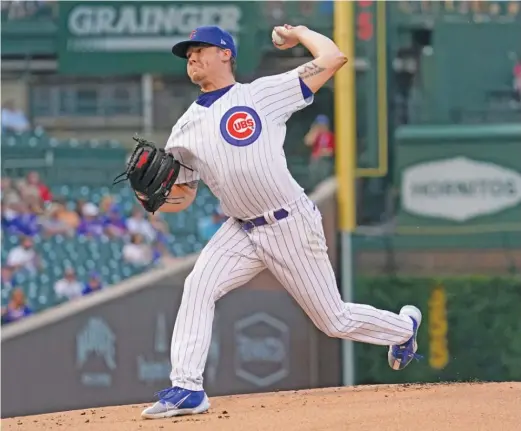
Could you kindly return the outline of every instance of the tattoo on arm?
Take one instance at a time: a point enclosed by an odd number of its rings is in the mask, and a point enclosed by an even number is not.
[[[316,65],[313,61],[311,62],[306,64],[302,66],[298,69],[299,77],[303,79],[311,77],[319,74],[326,70],[324,69],[326,68]]]

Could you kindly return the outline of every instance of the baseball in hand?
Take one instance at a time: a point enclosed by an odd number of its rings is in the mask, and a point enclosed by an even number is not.
[[[275,27],[272,32],[272,40],[275,45],[282,45],[285,43],[285,39],[276,32]]]

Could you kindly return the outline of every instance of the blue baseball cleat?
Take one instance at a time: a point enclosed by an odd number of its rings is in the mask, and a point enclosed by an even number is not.
[[[417,342],[417,337],[418,329],[421,323],[422,317],[421,311],[417,308],[411,305],[407,305],[401,308],[399,315],[408,315],[413,322],[413,336],[408,341],[403,344],[390,346],[388,353],[388,362],[391,368],[395,370],[402,370],[414,359],[418,359],[422,357],[416,353],[418,347]]]
[[[207,395],[204,391],[193,391],[177,387],[173,387],[162,390],[156,394],[159,398],[159,401],[144,410],[141,415],[144,419],[157,419],[183,415],[189,415],[202,413],[208,410],[210,405]]]

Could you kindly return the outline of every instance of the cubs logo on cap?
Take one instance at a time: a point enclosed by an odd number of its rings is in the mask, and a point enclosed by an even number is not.
[[[194,30],[190,33],[189,38],[191,40],[195,37],[197,30]]]
[[[222,137],[230,144],[239,147],[247,146],[253,144],[260,136],[262,129],[262,124],[259,116],[255,110],[246,106],[238,106],[230,109],[222,116],[220,123],[220,129]]]

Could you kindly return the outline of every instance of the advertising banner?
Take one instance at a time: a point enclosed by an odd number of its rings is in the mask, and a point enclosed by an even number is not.
[[[259,49],[254,49],[256,36],[257,2],[223,1],[206,1],[169,2],[151,1],[143,2],[114,1],[110,2],[59,2],[59,73],[87,75],[160,73],[184,75],[186,68],[186,63],[172,55],[171,49],[174,44],[187,38],[195,28],[205,25],[217,25],[231,33],[238,48],[237,68],[239,73],[246,74],[255,69],[260,58]]]
[[[460,228],[472,228],[483,232],[495,229],[521,229],[521,128],[517,125],[502,125],[500,126],[440,126],[410,127],[404,128],[397,133],[396,165],[397,185],[400,189],[400,201],[399,226],[419,229],[426,227],[450,228],[456,234]]]
[[[465,222],[481,216],[497,214],[521,204],[521,173],[494,163],[474,160],[463,156],[416,164],[404,169],[402,176],[402,207],[404,211],[418,216],[438,218],[458,222]]]
[[[153,393],[170,386],[170,340],[182,293],[185,273],[175,278],[165,278],[158,285],[84,311],[59,322],[10,341],[2,345],[2,416],[8,416],[100,406],[153,401]],[[218,302],[212,340],[205,375],[205,388],[210,396],[314,387],[320,383],[339,384],[338,342],[319,333],[294,301],[268,272],[264,272],[251,283],[231,293]],[[318,370],[318,364],[323,361],[322,371]],[[25,385],[29,385],[33,388],[28,392]]]

